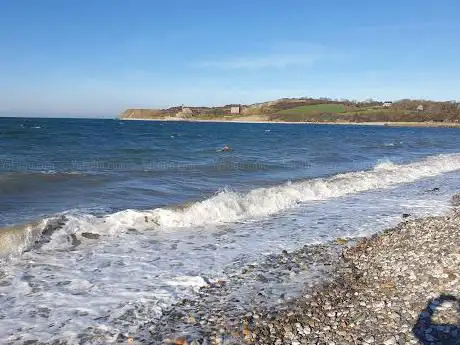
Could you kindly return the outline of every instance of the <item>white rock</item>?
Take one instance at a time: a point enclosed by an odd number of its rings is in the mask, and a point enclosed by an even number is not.
[[[396,342],[396,338],[394,337],[392,337],[384,341],[384,345],[394,345],[398,342]]]
[[[375,342],[375,340],[373,336],[372,336],[368,338],[363,341],[367,344],[371,344]]]

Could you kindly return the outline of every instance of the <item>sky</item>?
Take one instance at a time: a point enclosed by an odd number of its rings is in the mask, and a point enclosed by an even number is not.
[[[217,105],[233,103],[254,103],[286,97],[327,97],[334,98],[392,100],[407,98],[444,100],[460,100],[460,0],[389,0],[383,1],[361,0],[277,0],[163,0],[0,0],[0,115],[39,116],[114,117],[127,108],[159,108],[177,105]]]

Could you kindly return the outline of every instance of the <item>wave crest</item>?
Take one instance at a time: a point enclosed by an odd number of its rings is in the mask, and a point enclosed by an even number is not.
[[[265,188],[254,189],[247,193],[239,193],[229,190],[224,190],[207,199],[180,207],[172,208],[160,208],[144,211],[128,209],[102,217],[98,217],[86,214],[82,215],[66,215],[65,221],[61,218],[53,226],[48,219],[47,224],[41,231],[41,245],[49,246],[50,249],[57,247],[62,248],[64,243],[70,244],[85,232],[92,232],[100,234],[112,234],[134,228],[138,230],[195,227],[199,227],[252,219],[269,216],[311,201],[325,200],[371,190],[389,188],[402,183],[410,183],[420,179],[434,176],[453,171],[460,170],[460,154],[451,154],[430,157],[413,163],[399,165],[386,161],[378,163],[373,169],[365,171],[343,173],[327,178],[320,178],[291,183]],[[25,248],[26,236],[10,229],[0,229],[0,253],[6,250],[11,250],[10,246]],[[31,233],[30,226],[22,230]],[[42,240],[45,234],[46,240]]]

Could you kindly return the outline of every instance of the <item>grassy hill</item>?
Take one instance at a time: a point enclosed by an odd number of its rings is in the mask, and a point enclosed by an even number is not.
[[[187,107],[187,114],[183,111],[182,107],[173,107],[166,109],[128,109],[121,115],[121,119],[166,119],[229,120],[248,119],[275,121],[306,122],[349,122],[353,123],[368,122],[460,122],[460,105],[455,102],[445,102],[422,100],[401,100],[388,104],[376,101],[356,102],[345,100],[339,100],[304,98],[284,98],[278,100],[248,105],[241,105],[241,114],[231,114],[231,105],[215,107]]]
[[[346,107],[342,104],[329,104],[325,104],[305,105],[287,109],[277,112],[277,114],[284,115],[310,114],[315,112],[324,113],[342,113],[346,111]]]

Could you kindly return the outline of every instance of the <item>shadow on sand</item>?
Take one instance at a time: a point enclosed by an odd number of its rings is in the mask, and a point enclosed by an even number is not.
[[[455,302],[456,304],[457,313],[460,313],[460,302],[456,297],[449,295],[442,295],[439,297],[429,301],[424,311],[420,313],[417,322],[413,328],[413,333],[419,340],[422,345],[460,345],[460,324],[439,324],[433,322],[433,316],[437,309],[445,302]]]

